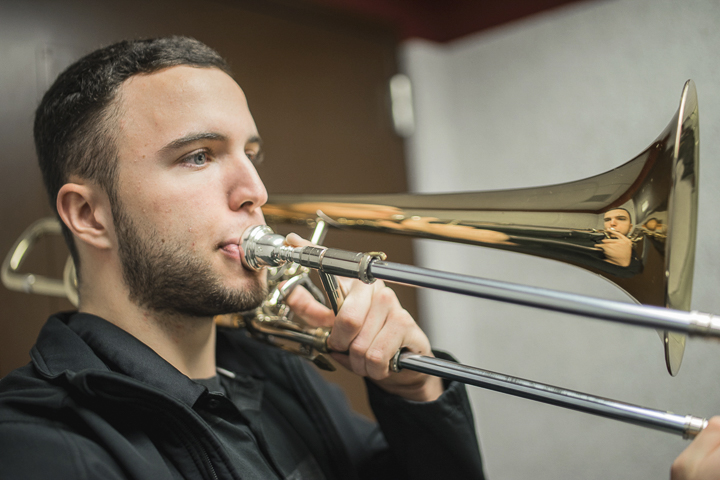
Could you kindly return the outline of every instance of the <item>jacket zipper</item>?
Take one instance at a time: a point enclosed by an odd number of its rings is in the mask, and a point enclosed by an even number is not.
[[[188,438],[190,443],[194,444],[195,448],[199,449],[200,452],[205,465],[210,472],[213,480],[218,480],[218,477],[211,460],[207,451],[200,441],[196,441],[195,437],[187,426],[180,420],[176,420],[174,416],[171,415],[176,425],[178,425],[182,431],[185,437]]]

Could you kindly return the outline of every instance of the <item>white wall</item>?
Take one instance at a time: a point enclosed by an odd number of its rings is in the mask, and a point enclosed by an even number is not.
[[[711,0],[617,0],[581,3],[445,45],[410,40],[403,47],[405,69],[413,81],[417,121],[416,134],[408,140],[410,181],[415,191],[428,192],[499,189],[557,183],[584,178],[617,167],[645,149],[665,127],[676,111],[684,82],[691,77],[697,84],[700,109],[700,209],[693,309],[720,313],[720,252],[718,248],[720,188],[720,1]],[[720,413],[720,343],[689,339],[682,370],[675,379],[666,374],[659,337],[654,331],[434,292],[423,292],[421,306],[434,346],[451,351],[466,364],[662,410],[706,416]],[[667,478],[670,463],[688,443],[676,436],[470,387],[488,475],[493,479],[646,479]],[[613,285],[589,273],[557,262],[504,252],[421,240],[417,245],[420,265],[620,300],[625,298]]]

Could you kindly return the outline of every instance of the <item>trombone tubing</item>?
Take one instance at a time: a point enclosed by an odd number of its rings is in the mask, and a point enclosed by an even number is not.
[[[693,438],[707,426],[707,419],[688,415],[681,415],[642,407],[530,381],[440,359],[404,352],[393,360],[393,370],[398,371],[404,368],[468,384],[487,389],[574,410],[666,432],[682,435],[686,439]]]
[[[720,318],[710,314],[699,312],[688,312],[660,307],[613,301],[553,290],[446,272],[419,267],[378,260],[374,260],[369,263],[367,276],[371,278],[466,295],[584,316],[616,322],[684,333],[693,336],[707,336],[720,337]]]

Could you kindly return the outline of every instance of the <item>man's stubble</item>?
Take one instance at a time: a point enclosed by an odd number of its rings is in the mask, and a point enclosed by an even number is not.
[[[143,308],[159,312],[176,313],[198,317],[205,317],[247,311],[256,308],[267,295],[267,286],[256,276],[248,288],[241,290],[227,288],[213,271],[209,262],[203,260],[179,243],[162,242],[153,240],[152,235],[144,231],[136,225],[119,202],[115,202],[112,210],[119,247],[119,256],[122,267],[124,280],[129,290],[131,300]]]

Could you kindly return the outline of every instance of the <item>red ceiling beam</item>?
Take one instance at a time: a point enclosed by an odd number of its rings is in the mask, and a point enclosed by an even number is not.
[[[504,24],[550,9],[580,0],[393,0],[309,0],[311,3],[354,14],[358,16],[392,25],[401,39],[422,38],[438,42],[447,42],[474,33]]]

